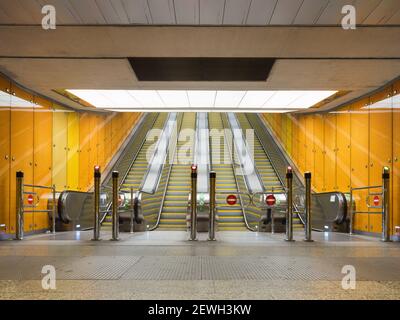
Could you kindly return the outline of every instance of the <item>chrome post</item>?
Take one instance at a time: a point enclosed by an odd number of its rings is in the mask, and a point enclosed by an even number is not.
[[[305,193],[306,191],[305,200],[305,208],[306,218],[305,233],[305,237],[304,241],[309,242],[313,242],[312,237],[312,230],[311,209],[311,172],[307,172],[304,174],[305,182]]]
[[[272,208],[270,208],[266,209],[270,211],[271,221],[271,234],[274,234],[275,232],[275,230],[274,215]]]
[[[197,240],[197,166],[193,165],[192,164],[191,179],[191,214],[190,219],[191,217],[190,228],[191,228],[190,233],[190,241],[194,241]]]
[[[384,242],[389,242],[391,241],[390,236],[390,169],[389,167],[385,167],[384,166],[382,176],[383,184],[383,188],[382,211],[382,239],[380,239]]]
[[[96,241],[100,240],[100,216],[99,218],[100,212],[100,181],[101,177],[100,168],[99,166],[95,166],[94,169],[94,231],[93,238],[92,240]]]
[[[210,200],[209,204],[210,208],[209,227],[209,236],[208,240],[211,241],[215,241],[215,213],[216,193],[216,172],[211,170],[210,175]]]
[[[350,188],[350,204],[348,206],[348,210],[350,217],[349,235],[353,235],[353,214],[354,216],[353,209],[353,190],[351,186]]]
[[[52,187],[52,197],[53,201],[52,212],[52,233],[55,234],[56,232],[55,228],[56,210],[57,209],[56,202],[56,187],[54,184]]]
[[[131,194],[131,211],[130,228],[130,234],[133,234],[134,228],[134,198],[133,187],[130,188]]]
[[[112,193],[113,197],[112,202],[112,240],[114,241],[118,241],[119,239],[119,219],[118,210],[119,206],[118,191],[118,179],[119,175],[118,171],[113,171],[112,174]]]
[[[293,175],[292,168],[288,166],[286,175],[287,189],[287,201],[286,222],[286,236],[285,241],[294,241],[293,236]]]
[[[24,236],[24,213],[23,188],[23,184],[24,174],[22,171],[18,171],[17,173],[16,171],[16,222],[15,239],[18,240],[22,240]]]

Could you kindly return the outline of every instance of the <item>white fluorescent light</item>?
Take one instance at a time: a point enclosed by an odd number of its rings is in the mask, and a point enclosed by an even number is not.
[[[183,107],[187,107],[188,105],[188,97],[186,91],[182,90],[158,90],[158,94],[159,94],[166,107],[178,107],[176,108]]]
[[[215,94],[216,96],[216,91],[207,91],[193,90],[189,90],[188,89],[187,94],[189,98],[190,107],[198,108],[205,107],[210,107],[214,106]]]
[[[29,101],[22,99],[18,97],[2,91],[0,91],[0,108],[8,108],[12,107],[23,108],[41,108],[41,106]]]
[[[238,106],[246,92],[247,91],[217,91],[216,97],[215,100],[214,107],[235,108]]]
[[[395,96],[387,98],[367,106],[366,106],[361,109],[400,109],[400,95],[395,95]]]
[[[312,91],[310,92],[302,92],[297,99],[290,104],[289,103],[289,107],[298,108],[308,108],[323,100],[336,93],[336,91],[326,91],[316,92]]]
[[[216,91],[212,90],[67,90],[79,98],[98,108],[116,111],[137,111],[141,110],[148,111],[155,111],[159,110],[166,111],[193,111],[198,110],[205,112],[227,110],[231,111],[260,112],[278,112],[275,110],[285,110],[281,112],[295,111],[299,109],[306,109],[325,99],[338,91],[277,91],[259,90],[245,91],[223,90]]]
[[[129,90],[129,94],[133,96],[143,107],[154,108],[160,108],[164,107],[164,104],[157,92],[158,91],[152,90]]]
[[[259,107],[263,105],[274,93],[276,91],[247,91],[240,104],[239,107]]]

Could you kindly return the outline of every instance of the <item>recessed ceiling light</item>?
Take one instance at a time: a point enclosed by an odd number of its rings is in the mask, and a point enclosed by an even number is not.
[[[308,108],[336,93],[338,91],[281,91],[259,90],[244,91],[224,90],[215,91],[213,90],[82,90],[70,89],[69,92],[81,99],[98,108],[102,108],[110,110],[114,110],[127,109],[124,111],[155,111],[159,110],[166,111],[231,111],[260,112],[278,112],[275,110],[284,110],[283,112]]]

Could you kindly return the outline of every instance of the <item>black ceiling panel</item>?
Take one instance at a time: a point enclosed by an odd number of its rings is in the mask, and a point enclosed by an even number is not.
[[[273,58],[171,58],[128,58],[129,61],[139,81],[266,81],[266,80],[275,61]]]

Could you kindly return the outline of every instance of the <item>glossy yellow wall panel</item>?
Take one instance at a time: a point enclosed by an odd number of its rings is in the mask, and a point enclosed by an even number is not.
[[[29,103],[27,103],[26,107],[12,107],[11,110],[11,168],[11,187],[10,208],[10,212],[15,212],[15,187],[16,181],[15,177],[17,171],[24,171],[24,184],[33,184],[33,146],[34,142],[33,121],[33,106]],[[24,231],[33,231],[34,226],[33,223],[33,213],[26,213],[25,216]],[[15,227],[15,218],[10,218],[10,226],[13,231]],[[29,101],[32,98],[28,98]]]
[[[323,191],[327,192],[336,191],[336,113],[329,113],[325,115],[324,130],[325,147],[324,150],[324,166],[325,170],[324,179],[324,186]]]
[[[368,133],[369,127],[369,110],[364,107],[368,104],[369,99],[365,99],[356,103],[351,106],[351,183],[352,187],[369,186],[369,175],[368,177],[369,169],[369,137]],[[359,213],[354,216],[355,228],[361,231],[368,231],[369,227],[369,215]],[[354,196],[357,211],[368,211],[366,203],[367,192],[363,191],[357,191]]]
[[[382,183],[382,168],[387,165],[391,170],[392,164],[392,100],[391,96],[392,88],[390,87],[370,97],[370,105],[369,138],[370,142],[369,153],[369,183],[372,185],[378,185]],[[369,225],[369,232],[381,232],[382,230],[381,226],[382,218],[381,214],[370,214]],[[378,210],[372,208],[370,211],[375,212]],[[379,100],[379,106],[376,104]]]
[[[73,111],[68,114],[68,129],[67,164],[67,189],[72,190],[79,190],[79,115]]]
[[[104,148],[105,158],[105,162],[107,163],[111,160],[112,152],[112,123],[110,115],[105,118],[105,124],[104,128],[105,134],[104,142],[105,144]]]
[[[34,184],[36,185],[48,187],[52,185],[52,142],[53,110],[44,106],[34,108]],[[35,230],[41,230],[48,229],[49,225],[48,220],[48,214],[43,212],[33,213],[33,222]],[[51,196],[51,190],[36,188],[34,190],[37,194],[40,200],[36,209],[39,210],[46,210],[48,200]]]
[[[67,149],[68,127],[68,112],[64,112],[61,110],[57,110],[53,114],[53,168],[53,184],[55,185],[57,190],[63,190],[67,188]]]
[[[289,115],[290,120],[291,118],[292,126],[292,152],[291,154],[293,162],[295,163],[298,168],[299,148],[299,129],[297,117],[292,115]]]
[[[80,190],[87,191],[90,186],[91,178],[92,173],[93,175],[93,168],[90,167],[90,160],[89,156],[90,152],[90,121],[89,114],[85,113],[80,115],[79,122],[79,138],[80,144],[79,159],[79,163],[80,173],[79,180]]]
[[[285,127],[287,132],[286,141],[286,149],[290,155],[292,152],[292,122],[291,122],[289,117],[286,114],[285,119],[286,119],[286,123]]]
[[[396,226],[400,228],[400,82],[394,85],[393,90],[394,95],[393,102],[393,168],[391,178],[392,176],[392,224],[391,222],[392,229],[391,229],[394,234]]]
[[[97,163],[102,167],[106,166],[105,165],[105,130],[104,125],[105,127],[105,121],[104,117],[102,117],[98,119],[98,124],[99,128],[97,136]]]
[[[337,154],[336,161],[337,179],[336,177],[337,190],[343,192],[349,192],[350,188],[350,173],[351,175],[350,163],[351,153],[350,155],[351,133],[351,124],[350,111],[349,107],[344,107],[337,111],[336,124],[336,132]]]
[[[315,163],[314,144],[314,117],[313,115],[309,115],[304,118],[306,119],[305,126],[306,129],[305,134],[305,150],[306,154],[305,165],[305,171],[310,171],[313,175]]]
[[[0,193],[1,197],[0,206],[0,224],[6,224],[6,230],[0,230],[1,231],[5,231],[9,228],[10,220],[10,210],[9,206],[10,200],[10,129],[11,119],[10,104],[0,105]],[[1,89],[5,89],[10,87],[9,83],[7,87],[3,82]]]
[[[302,172],[306,171],[306,137],[305,133],[306,129],[306,118],[301,116],[298,120],[298,137],[299,135],[298,142],[298,156],[297,163],[299,168]]]
[[[325,172],[324,167],[325,169],[324,157],[325,159],[324,150],[325,141],[324,136],[325,136],[324,129],[324,116],[320,114],[316,114],[314,118],[314,135],[315,165],[312,179],[314,188],[318,192],[322,192],[324,188],[324,176]]]

